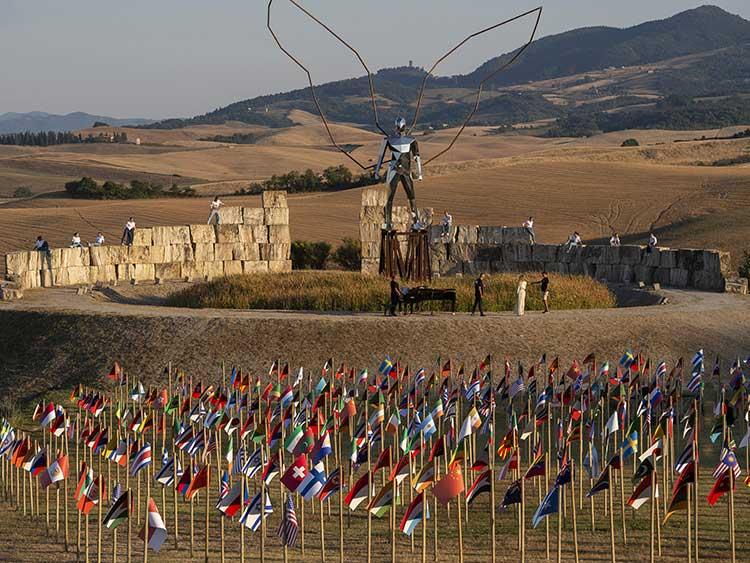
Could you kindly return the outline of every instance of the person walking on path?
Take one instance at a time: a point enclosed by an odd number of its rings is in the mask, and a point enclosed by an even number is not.
[[[549,279],[547,271],[542,271],[542,278],[536,282],[532,282],[532,285],[540,285],[541,296],[544,307],[544,313],[549,313],[549,306],[548,302],[549,298]]]
[[[525,307],[526,293],[527,283],[523,275],[521,275],[518,282],[517,289],[516,316],[523,316],[525,313]]]
[[[474,282],[474,301],[472,309],[472,317],[478,308],[481,316],[485,316],[483,309],[484,284],[484,280],[485,274],[483,273],[478,276]]]
[[[121,245],[132,246],[134,238],[135,228],[136,230],[136,224],[133,217],[130,217],[125,225],[121,241]]]
[[[649,236],[648,246],[647,247],[646,251],[649,255],[653,250],[657,246],[658,242],[657,238],[653,232],[651,232]]]
[[[395,275],[391,277],[390,286],[390,301],[389,316],[396,316],[396,309],[400,303],[401,299],[401,290],[397,281]]]
[[[534,245],[535,243],[535,233],[533,227],[534,223],[534,219],[531,215],[523,224],[523,226],[528,233],[530,237],[531,244]]]
[[[217,195],[213,200],[210,205],[210,214],[206,223],[210,225],[213,219],[216,218],[216,224],[220,224],[221,222],[220,214],[219,210],[223,203]]]

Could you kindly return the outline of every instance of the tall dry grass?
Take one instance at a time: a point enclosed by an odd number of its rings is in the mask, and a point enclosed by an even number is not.
[[[356,312],[381,312],[389,297],[389,281],[382,278],[346,272],[299,271],[285,274],[256,274],[227,277],[195,285],[170,295],[167,303],[172,306],[196,308],[259,309]],[[615,307],[615,298],[607,287],[591,278],[550,274],[550,304],[553,309],[585,309]],[[514,310],[516,299],[517,274],[498,274],[485,277],[484,310],[496,312]],[[439,288],[455,288],[457,292],[457,310],[469,310],[473,302],[473,278],[468,277],[435,278],[429,286]],[[528,285],[526,310],[542,310],[542,303],[538,286]],[[528,274],[525,279],[532,282],[537,279],[535,274]]]

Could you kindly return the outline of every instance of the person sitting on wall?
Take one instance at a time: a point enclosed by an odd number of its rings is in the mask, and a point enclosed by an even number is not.
[[[98,232],[96,236],[94,241],[93,246],[100,246],[104,245],[105,241],[105,238],[102,232]]]
[[[570,252],[574,247],[578,247],[582,246],[582,240],[579,233],[576,230],[568,239],[565,244],[566,248],[566,252]]]
[[[610,246],[613,247],[617,247],[621,246],[621,243],[620,238],[617,232],[613,232],[613,233],[610,239]]]
[[[647,247],[646,251],[649,255],[653,250],[657,246],[658,242],[657,238],[653,232],[651,232],[649,236],[648,246]]]
[[[71,240],[71,244],[70,247],[73,248],[81,248],[83,247],[82,243],[81,238],[78,232],[75,232]]]
[[[45,241],[41,235],[39,235],[36,240],[34,246],[34,250],[37,251],[44,252],[50,254],[50,249],[49,245],[46,240]]]

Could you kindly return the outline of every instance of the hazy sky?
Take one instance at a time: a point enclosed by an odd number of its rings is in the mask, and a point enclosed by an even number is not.
[[[0,112],[37,110],[58,113],[77,111],[120,117],[193,116],[244,98],[305,86],[305,76],[275,47],[265,27],[267,0],[129,0],[122,2],[91,0],[0,0]],[[377,0],[299,0],[360,50],[371,69],[407,64],[411,58],[416,65],[428,66],[446,49],[467,34],[537,6],[540,2],[528,0]],[[546,0],[539,35],[550,35],[578,27],[604,25],[623,27],[668,16],[703,3],[685,0]],[[312,67],[314,81],[321,82],[363,74],[353,58],[284,0],[274,0],[274,26],[284,41]],[[453,58],[436,72],[445,75],[470,71],[490,57],[517,47],[532,28],[530,19],[490,35]],[[749,0],[717,0],[716,5],[750,20]]]

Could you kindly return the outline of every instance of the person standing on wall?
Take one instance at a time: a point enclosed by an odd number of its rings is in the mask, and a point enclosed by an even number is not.
[[[523,224],[524,229],[527,231],[530,237],[530,242],[533,246],[535,243],[534,220],[534,219],[531,215]]]
[[[544,307],[543,313],[549,313],[549,307],[548,303],[549,297],[549,279],[547,271],[542,271],[542,278],[536,282],[532,282],[532,285],[540,285],[541,296]]]
[[[220,224],[221,222],[220,214],[219,210],[223,203],[216,195],[210,205],[210,214],[207,223],[210,225],[215,216],[216,219],[216,224]]]
[[[136,230],[136,224],[133,217],[130,217],[126,224],[124,228],[123,235],[121,241],[122,245],[132,246],[134,238],[135,228]]]
[[[483,309],[484,284],[484,280],[485,274],[483,273],[478,276],[474,282],[474,301],[471,314],[474,315],[477,309],[479,310],[481,316],[485,316]]]

